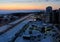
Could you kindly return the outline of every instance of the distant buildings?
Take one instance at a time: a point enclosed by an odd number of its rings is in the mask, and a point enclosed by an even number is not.
[[[18,19],[18,17],[11,14],[12,15],[8,14],[0,14],[0,26],[2,26],[9,23]]]

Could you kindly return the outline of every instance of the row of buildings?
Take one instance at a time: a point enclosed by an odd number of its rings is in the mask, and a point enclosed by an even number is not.
[[[56,25],[56,26],[60,26],[60,7],[59,9],[53,10],[54,9],[50,6],[46,7],[46,10],[41,13],[41,12],[34,15],[34,21],[39,20],[41,20],[46,23],[50,23]]]
[[[0,17],[0,26],[7,24],[16,20],[17,19],[19,18],[16,16],[11,15],[13,14],[9,15],[11,14],[1,14]]]
[[[51,23],[55,25],[59,25],[60,27],[60,8],[55,10],[53,10],[51,6],[48,6],[46,9],[45,16],[46,14],[45,22],[47,22]]]
[[[60,24],[60,8],[55,10],[53,10],[51,6],[46,7],[46,9],[42,14],[41,12],[34,15],[34,19],[37,19],[38,18],[43,21],[47,23]]]

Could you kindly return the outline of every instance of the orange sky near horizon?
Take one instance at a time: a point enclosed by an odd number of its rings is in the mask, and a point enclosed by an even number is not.
[[[10,5],[6,4],[5,5],[1,5],[0,8],[0,10],[27,10],[38,9],[43,9],[44,6],[42,5],[43,6],[36,5],[32,5],[26,4],[20,5],[14,4],[16,5],[12,4]]]
[[[45,4],[40,5],[32,4],[0,4],[0,10],[36,10],[34,9],[39,10],[43,10],[49,5]],[[60,7],[60,6],[56,5],[50,5],[54,8],[52,9],[56,9]]]
[[[60,7],[60,1],[58,0],[0,0],[0,10],[45,10],[47,6],[52,6],[53,9],[59,9]]]

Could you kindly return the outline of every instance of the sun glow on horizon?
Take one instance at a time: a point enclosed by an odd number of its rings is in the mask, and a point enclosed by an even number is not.
[[[45,10],[47,6],[52,6],[54,8],[52,9],[56,9],[60,8],[60,7],[59,3],[55,3],[49,2],[50,3],[44,2],[46,3],[40,2],[42,3],[0,3],[0,10]]]
[[[0,8],[0,10],[36,10],[34,9],[39,10],[43,10],[48,6],[44,5],[1,5]],[[56,6],[52,8],[55,8],[53,9],[60,8]]]
[[[23,5],[19,4],[20,5],[14,4],[9,4],[11,5],[8,4],[4,4],[6,5],[1,5],[0,8],[0,10],[27,10],[38,9],[36,10],[41,9],[43,9],[43,7],[38,5],[34,5],[24,4]]]

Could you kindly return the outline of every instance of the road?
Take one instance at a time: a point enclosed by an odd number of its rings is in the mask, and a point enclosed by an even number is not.
[[[29,17],[33,14],[30,14],[20,19],[10,23],[1,27],[0,28],[0,35],[1,35],[6,32],[13,28],[15,26],[28,18],[31,18]]]
[[[25,24],[26,25],[31,19],[27,19],[29,17],[30,18],[31,14],[27,16],[26,17],[19,20],[20,22],[20,20],[25,19],[25,20],[20,23],[11,29],[4,33],[5,34],[0,35],[0,42],[7,42],[15,36],[15,32],[16,34],[21,28],[22,30],[22,26],[23,28]]]

